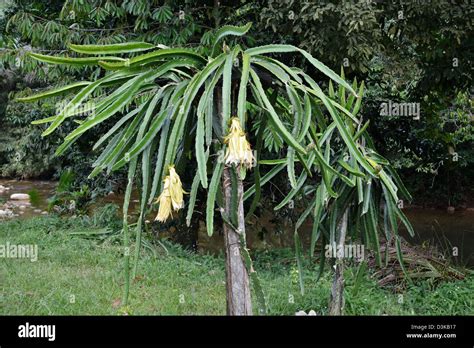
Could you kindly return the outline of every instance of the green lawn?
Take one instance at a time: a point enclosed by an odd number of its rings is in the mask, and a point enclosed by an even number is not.
[[[11,244],[38,244],[38,259],[35,263],[27,259],[5,258],[0,260],[0,315],[73,315],[86,314],[107,315],[121,314],[123,310],[120,305],[122,278],[122,265],[120,240],[118,234],[104,241],[72,235],[72,232],[96,231],[98,227],[89,221],[65,219],[54,217],[43,217],[22,221],[0,222],[0,245]],[[131,315],[184,315],[188,314],[207,315],[224,315],[225,309],[224,258],[220,257],[192,254],[170,243],[165,243],[168,253],[161,247],[149,243],[150,247],[144,249],[139,266],[139,275],[132,284],[129,311]],[[403,294],[403,303],[399,303],[400,296],[387,289],[382,289],[367,275],[363,281],[357,294],[353,293],[354,268],[347,268],[346,273],[346,314],[351,315],[415,314],[430,315],[474,314],[474,279],[472,275],[463,281],[443,283],[435,287],[428,282],[419,282]],[[331,275],[327,270],[318,283],[313,283],[318,264],[307,265],[305,273],[305,296],[300,295],[296,264],[292,250],[284,249],[253,255],[265,294],[268,298],[269,313],[277,315],[293,315],[296,311],[313,309],[319,314],[326,314]]]

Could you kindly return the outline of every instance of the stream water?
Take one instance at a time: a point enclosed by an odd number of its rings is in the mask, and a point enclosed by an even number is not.
[[[474,208],[469,208],[451,213],[440,209],[408,208],[403,210],[414,227],[416,234],[414,238],[409,237],[406,232],[402,232],[403,236],[412,243],[419,244],[428,242],[439,247],[447,253],[453,255],[453,248],[457,248],[459,263],[474,267]],[[48,204],[47,200],[53,193],[57,183],[52,181],[30,181],[0,180],[0,185],[10,189],[0,192],[0,210],[7,208],[15,215],[11,219],[23,219],[45,214]],[[278,247],[293,246],[293,232],[291,226],[286,230],[284,226],[275,226],[271,218],[271,213],[268,217],[263,216],[256,225],[248,226],[247,239],[250,249],[256,249],[266,247]],[[196,246],[199,251],[208,252],[217,252],[222,249],[223,237],[217,234],[210,239],[205,232],[205,227],[202,223],[195,234],[197,241]],[[39,197],[34,204],[25,204],[20,201],[16,202],[10,200],[10,196],[15,193],[27,193],[31,190],[35,190]],[[113,203],[122,204],[123,196],[112,194],[99,200],[97,204]],[[309,226],[303,226],[300,233],[303,237],[309,234]],[[169,237],[176,233],[176,228],[172,226],[172,233],[168,233]],[[133,196],[131,208],[138,202]]]

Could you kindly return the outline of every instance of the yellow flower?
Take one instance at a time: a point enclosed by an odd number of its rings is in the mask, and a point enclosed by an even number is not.
[[[175,172],[174,166],[169,166],[169,190],[171,198],[172,205],[174,210],[177,211],[184,207],[183,193],[186,193],[182,188],[182,184],[179,175]]]
[[[239,118],[232,118],[229,133],[224,139],[224,143],[228,145],[227,150],[225,156],[225,163],[228,164],[242,165],[247,168],[251,168],[253,166],[254,158],[250,145],[246,138],[246,135],[243,131],[241,127]]]
[[[159,203],[159,208],[158,213],[155,220],[162,222],[166,221],[172,214],[172,210],[177,211],[184,207],[183,193],[186,193],[182,188],[182,184],[179,176],[176,172],[174,166],[170,165],[169,168],[169,175],[165,177],[164,181],[163,190],[156,202]]]

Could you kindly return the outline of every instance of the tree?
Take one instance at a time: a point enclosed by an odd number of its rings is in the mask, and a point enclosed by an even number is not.
[[[100,66],[104,71],[96,81],[83,81],[19,99],[24,102],[74,92],[73,96],[57,116],[38,121],[49,124],[45,136],[55,131],[66,121],[72,119],[80,125],[68,135],[56,152],[59,156],[89,130],[115,115],[116,123],[95,143],[94,150],[108,142],[96,161],[91,178],[104,170],[110,172],[128,165],[128,182],[123,210],[123,224],[125,284],[123,303],[128,301],[130,263],[128,205],[133,185],[141,178],[141,211],[136,228],[135,256],[131,274],[136,274],[144,219],[158,193],[158,221],[163,222],[184,207],[184,192],[179,174],[188,168],[190,160],[195,160],[197,168],[189,195],[187,222],[191,219],[199,186],[207,190],[206,224],[209,236],[214,233],[214,212],[217,203],[223,221],[225,237],[227,282],[227,310],[230,315],[252,315],[249,282],[249,275],[253,281],[261,311],[265,311],[264,298],[245,244],[245,226],[244,201],[254,195],[250,210],[258,201],[262,185],[286,167],[292,190],[276,208],[280,208],[301,192],[304,184],[312,184],[311,203],[302,215],[314,219],[312,254],[320,232],[331,243],[334,238],[337,225],[346,211],[358,222],[358,217],[352,211],[370,212],[363,221],[373,224],[359,232],[368,232],[377,241],[378,232],[374,223],[377,203],[372,197],[373,180],[382,188],[390,219],[403,216],[397,206],[397,178],[386,161],[373,150],[365,126],[355,116],[360,108],[363,85],[350,84],[304,50],[290,45],[269,45],[243,49],[239,44],[231,45],[232,37],[243,38],[250,28],[249,24],[241,27],[225,26],[219,29],[210,47],[202,47],[198,50],[164,47],[142,42],[134,42],[106,45],[69,45],[70,49],[85,56],[77,58],[30,53],[31,57],[43,63],[88,66]],[[299,53],[316,69],[339,85],[337,99],[331,82],[328,97],[311,77],[302,70],[267,56],[281,53]],[[268,128],[286,143],[286,158],[266,161],[275,167],[261,177],[259,160],[263,133]],[[256,124],[257,154],[253,154],[245,132],[251,124]],[[253,185],[245,192],[243,184],[248,170],[254,166]],[[295,230],[298,260],[302,260],[298,234]],[[351,207],[349,202],[357,196],[358,207]],[[321,177],[315,184],[308,181],[310,177]],[[135,100],[136,107],[126,110]],[[205,57],[199,51],[209,54]]]

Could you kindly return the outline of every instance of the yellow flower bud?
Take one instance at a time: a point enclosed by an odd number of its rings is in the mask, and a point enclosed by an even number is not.
[[[169,177],[164,178],[164,185],[163,190],[162,192],[158,198],[156,203],[159,203],[159,208],[158,213],[155,219],[155,221],[164,222],[172,215],[172,208],[171,197],[169,189]]]
[[[172,210],[177,211],[184,207],[184,202],[183,195],[185,192],[182,188],[182,184],[179,176],[176,172],[174,166],[170,165],[169,168],[169,175],[165,177],[164,181],[163,190],[158,198],[156,203],[159,203],[159,208],[158,213],[155,220],[162,222],[166,221],[172,214]]]
[[[250,144],[247,140],[246,135],[243,131],[241,127],[239,118],[232,118],[229,133],[224,139],[224,143],[228,145],[225,156],[225,163],[228,164],[242,165],[247,168],[251,168],[253,166],[254,158],[251,148]]]
[[[174,210],[176,211],[184,207],[183,193],[185,193],[185,192],[182,188],[182,184],[179,176],[176,172],[173,166],[170,166],[169,171],[169,190],[171,198],[172,205]]]

